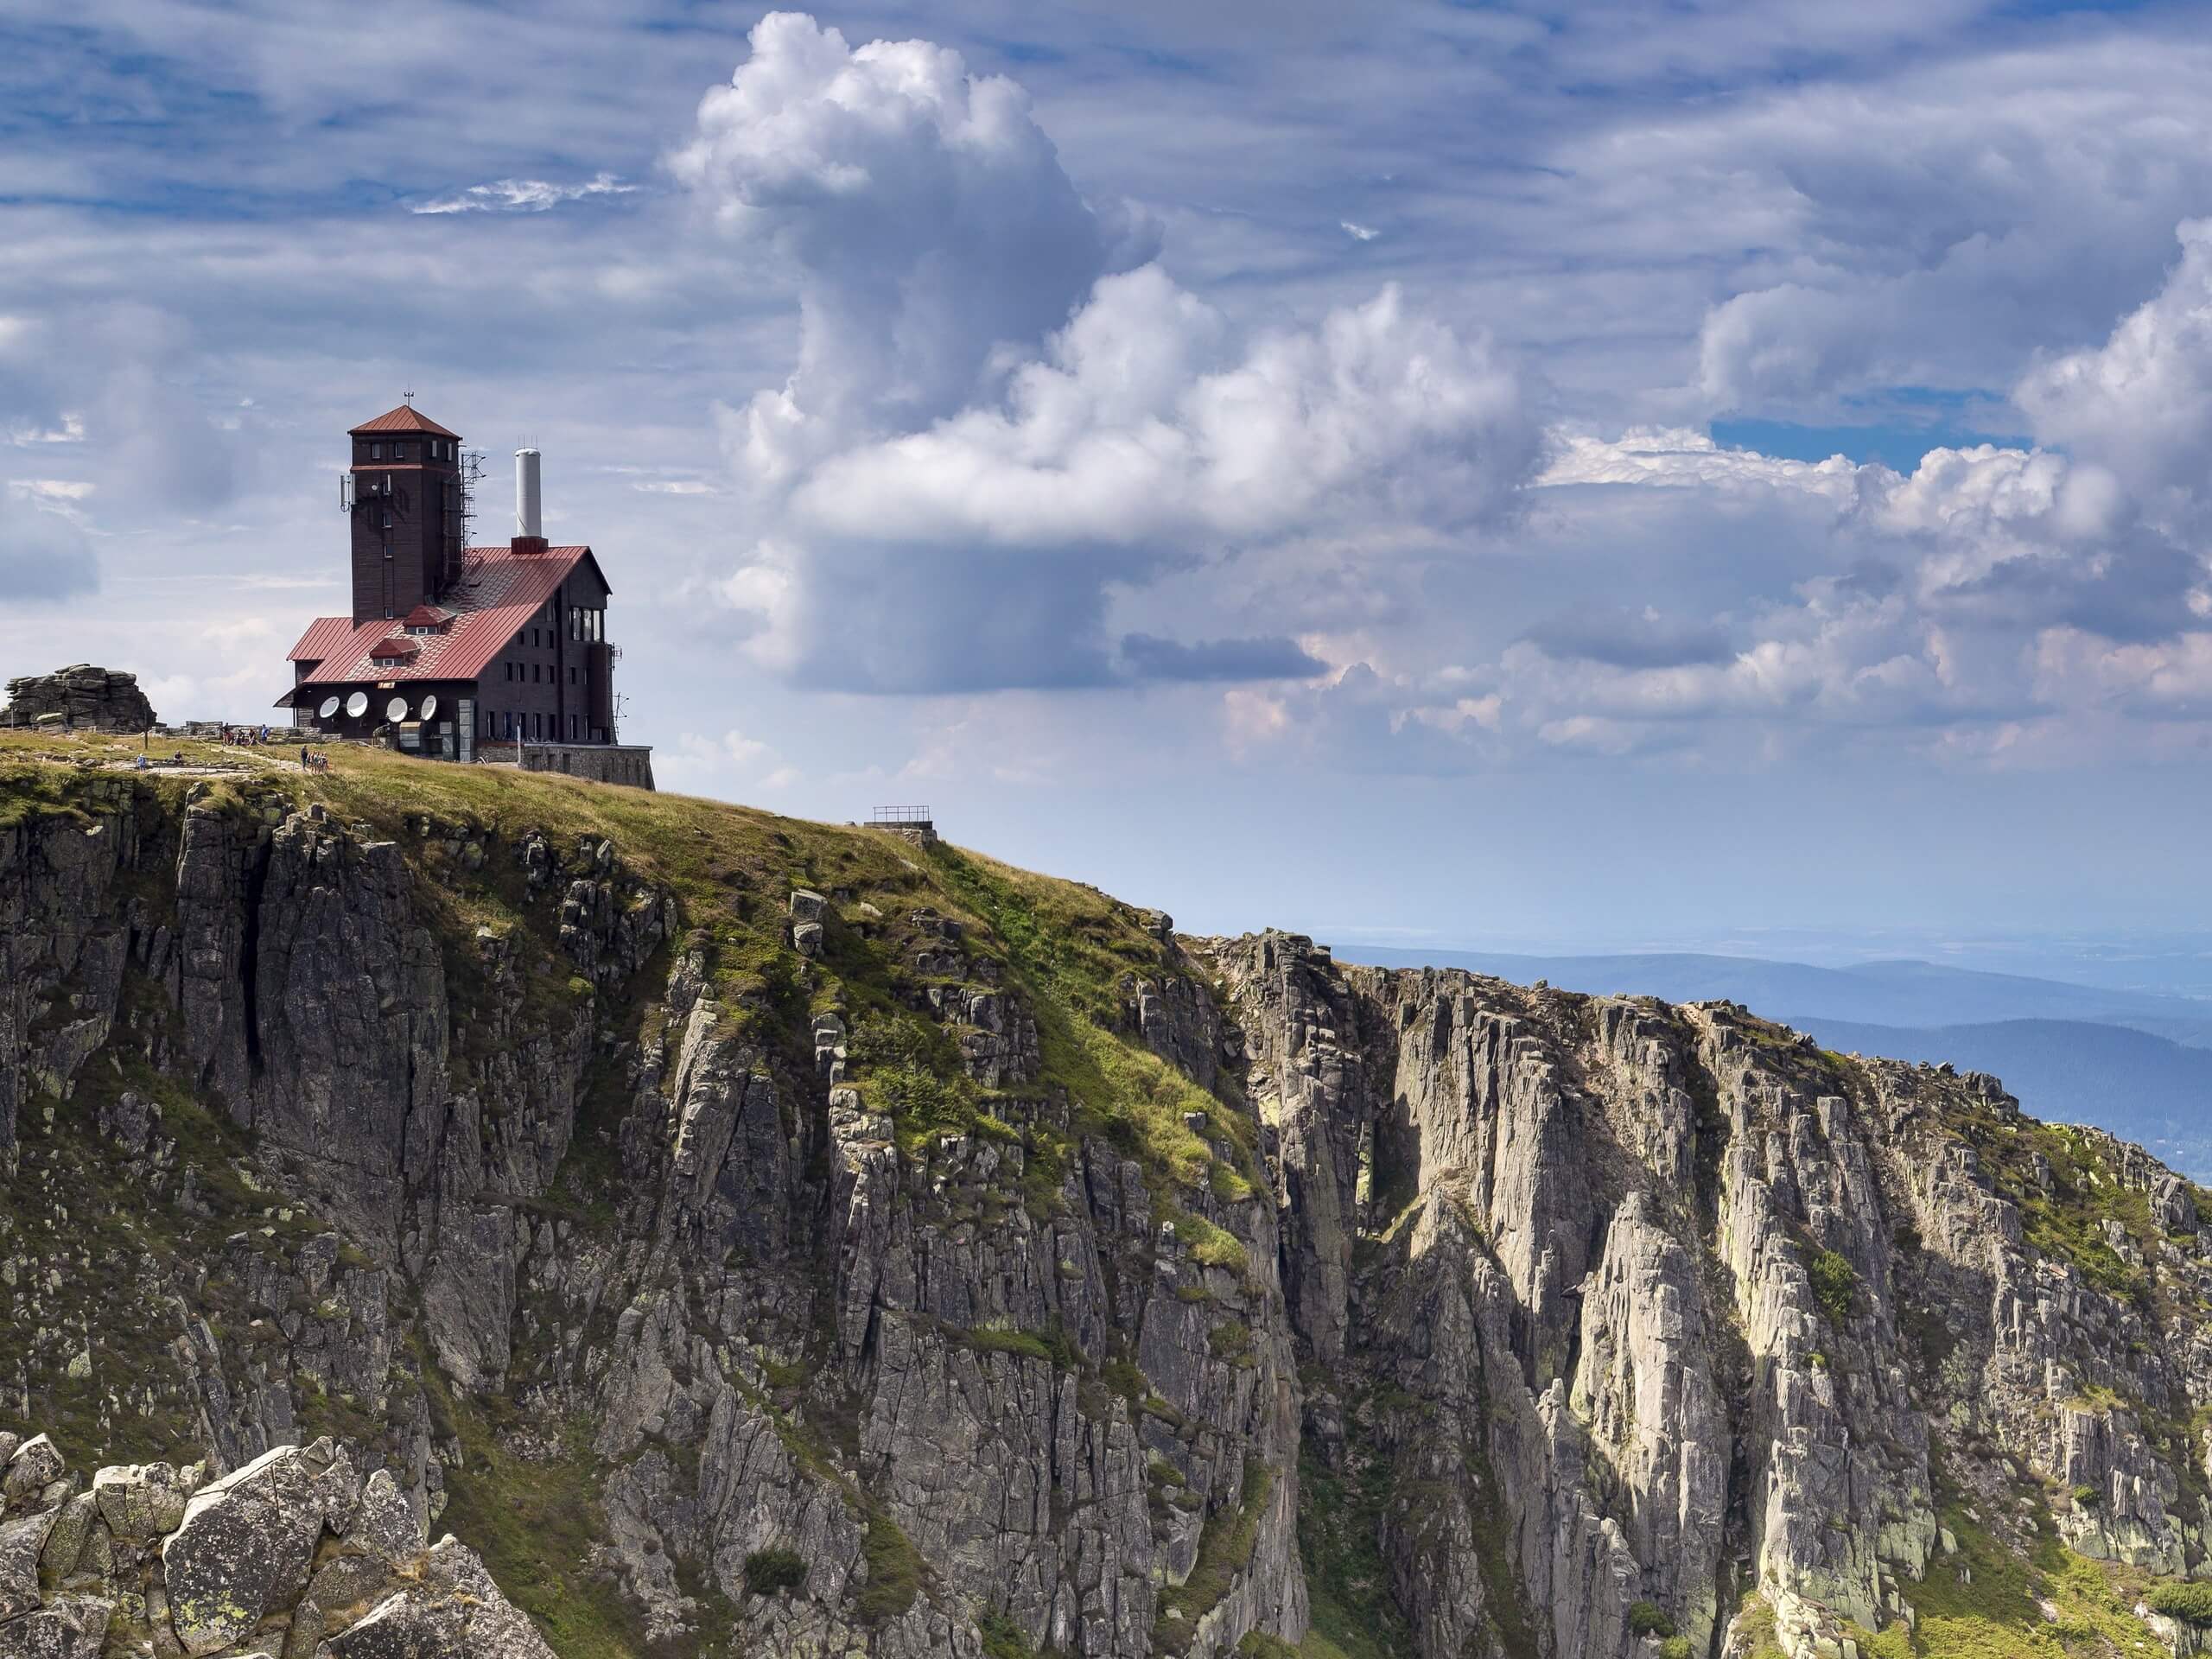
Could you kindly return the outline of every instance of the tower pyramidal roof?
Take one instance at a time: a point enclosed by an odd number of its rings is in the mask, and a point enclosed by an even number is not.
[[[410,404],[403,404],[349,430],[349,435],[398,432],[416,432],[441,437],[457,439],[459,435],[424,416]]]

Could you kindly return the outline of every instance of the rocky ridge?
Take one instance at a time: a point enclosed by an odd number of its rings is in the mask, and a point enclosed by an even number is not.
[[[16,1371],[0,1407],[87,1452],[242,1471],[319,1446],[468,1543],[557,1654],[1617,1656],[2193,1652],[2190,1583],[2206,1570],[2212,1429],[2212,1249],[2193,1189],[2133,1147],[2028,1121],[1994,1080],[1833,1054],[1727,1004],[1686,1007],[1348,965],[1295,935],[1192,940],[1163,916],[938,845],[575,783],[346,753],[334,774],[219,788],[99,772],[97,747],[0,749],[0,1305]]]

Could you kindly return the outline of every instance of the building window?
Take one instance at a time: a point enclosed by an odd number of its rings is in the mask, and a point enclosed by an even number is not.
[[[406,448],[404,443],[395,442],[392,447],[392,459],[396,461],[401,461],[406,460]]]
[[[370,446],[370,455],[372,460],[383,460],[384,445],[380,442],[372,442]]]
[[[383,527],[388,529],[392,527],[394,523],[393,513],[387,508],[383,513]]]

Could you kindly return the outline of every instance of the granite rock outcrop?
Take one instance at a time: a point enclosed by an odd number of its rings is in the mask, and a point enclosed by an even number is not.
[[[572,786],[377,758],[225,792],[64,768],[11,774],[23,810],[0,817],[0,1307],[14,1366],[0,1411],[114,1464],[78,1484],[50,1439],[11,1445],[0,1482],[0,1653],[441,1654],[1276,1656],[1321,1640],[1357,1655],[1624,1658],[2194,1650],[2174,1587],[2211,1573],[2212,1242],[2193,1185],[2109,1135],[2034,1123],[1993,1079],[1830,1052],[1730,1004],[1685,1007],[1347,964],[1297,935],[1188,938],[1165,915],[913,840],[652,797],[601,810]]]
[[[55,726],[65,730],[137,734],[156,724],[156,714],[133,673],[79,664],[44,674],[14,677],[6,682],[8,702],[0,710],[0,727]]]

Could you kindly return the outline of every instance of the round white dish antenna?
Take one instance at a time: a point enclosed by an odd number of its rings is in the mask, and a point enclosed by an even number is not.
[[[396,723],[404,721],[407,714],[407,704],[404,697],[394,696],[388,702],[385,712],[386,721]]]
[[[327,720],[336,715],[340,704],[340,698],[334,695],[323,700],[318,710],[318,718]]]
[[[346,712],[350,717],[359,718],[365,711],[368,705],[368,697],[365,692],[357,691],[348,697],[345,705]]]
[[[439,702],[434,693],[425,696],[423,701],[421,710],[421,718],[426,721],[434,717]]]

